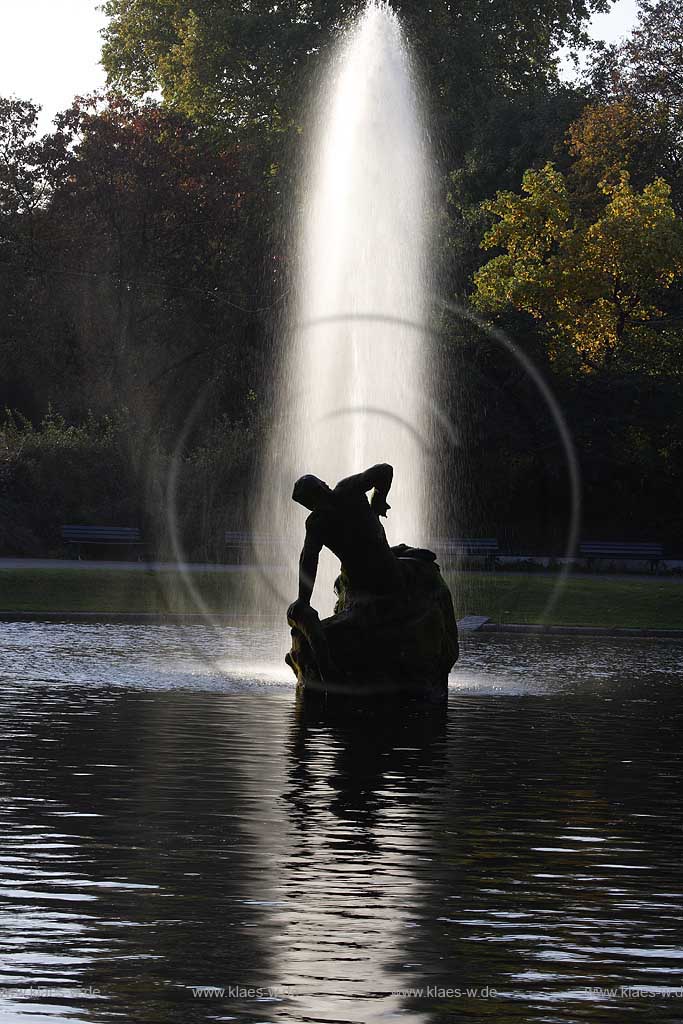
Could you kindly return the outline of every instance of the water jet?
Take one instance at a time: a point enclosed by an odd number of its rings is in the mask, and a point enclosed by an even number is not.
[[[303,523],[301,512],[290,500],[293,481],[307,472],[333,483],[373,464],[390,461],[395,466],[394,513],[386,525],[389,542],[425,546],[435,531],[435,510],[439,509],[432,442],[431,409],[437,375],[429,322],[432,268],[433,162],[412,58],[398,18],[388,4],[372,0],[335,46],[305,130],[306,151],[301,164],[299,198],[293,213],[292,289],[286,320],[279,334],[284,351],[277,383],[273,420],[253,528],[254,536],[277,534],[276,555],[272,544],[262,561],[287,566],[287,577],[259,597],[262,610],[280,616],[294,589]],[[316,595],[321,610],[330,612],[334,599],[332,584],[338,567],[323,553]]]

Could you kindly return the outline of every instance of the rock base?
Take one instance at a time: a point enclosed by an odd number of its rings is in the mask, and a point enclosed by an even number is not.
[[[374,596],[353,594],[343,573],[335,585],[338,597],[334,615],[321,621],[312,609],[305,621],[292,622],[292,647],[286,659],[297,677],[298,691],[345,697],[356,696],[384,698],[395,693],[437,702],[446,699],[449,673],[459,655],[457,626],[450,592],[435,562],[401,557],[400,562],[406,589],[398,595]]]

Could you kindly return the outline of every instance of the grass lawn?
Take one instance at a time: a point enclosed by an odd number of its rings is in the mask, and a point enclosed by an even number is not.
[[[683,583],[668,579],[570,576],[565,583],[553,608],[546,609],[557,583],[557,576],[511,573],[481,574],[469,573],[447,578],[454,596],[458,617],[467,614],[485,614],[498,623],[542,623],[556,625],[581,625],[622,627],[683,629]]]
[[[198,613],[202,611],[180,573],[168,571],[73,569],[0,569],[0,611],[71,612],[118,612],[141,613],[149,612]],[[238,610],[240,594],[245,582],[246,573],[193,573],[190,580],[204,603],[211,611],[227,613]]]
[[[494,574],[472,573],[448,574],[458,617],[468,614],[483,614],[500,623],[545,623],[562,625],[622,626],[648,628],[683,628],[683,583],[665,579],[655,579],[578,576],[569,578],[553,610],[546,615],[546,608],[557,580],[556,576],[498,572]],[[36,569],[0,569],[0,611],[38,612],[154,612],[195,613],[201,611],[179,573],[120,570]],[[207,608],[218,613],[240,612],[248,570],[242,573],[192,573],[191,579]]]

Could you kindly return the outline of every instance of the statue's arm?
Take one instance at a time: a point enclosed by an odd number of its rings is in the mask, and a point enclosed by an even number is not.
[[[386,498],[391,487],[393,476],[393,467],[389,464],[377,464],[362,472],[346,478],[339,482],[336,489],[358,489],[366,493],[374,488]]]
[[[389,464],[384,463],[375,465],[361,473],[346,478],[338,483],[335,490],[350,489],[358,489],[364,493],[374,490],[371,500],[371,506],[378,515],[384,515],[390,507],[386,500],[393,481],[393,467]]]
[[[298,601],[309,606],[314,586],[318,567],[319,555],[323,545],[315,530],[307,525],[306,536],[299,562],[299,580]]]

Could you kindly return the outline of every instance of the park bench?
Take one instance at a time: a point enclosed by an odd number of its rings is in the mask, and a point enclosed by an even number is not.
[[[579,555],[586,559],[588,569],[592,570],[597,560],[608,560],[612,561],[625,560],[649,561],[651,571],[656,572],[663,557],[663,546],[653,542],[641,543],[582,541],[579,546]]]
[[[64,525],[61,529],[61,535],[70,550],[70,554],[75,558],[80,558],[82,546],[103,545],[110,545],[131,547],[140,547],[144,543],[139,529],[134,527],[101,526],[83,525]]]
[[[488,567],[495,568],[496,558],[499,551],[499,545],[497,539],[493,538],[440,538],[433,541],[431,545],[439,558],[444,563],[449,557],[459,562],[465,558],[483,558]]]

